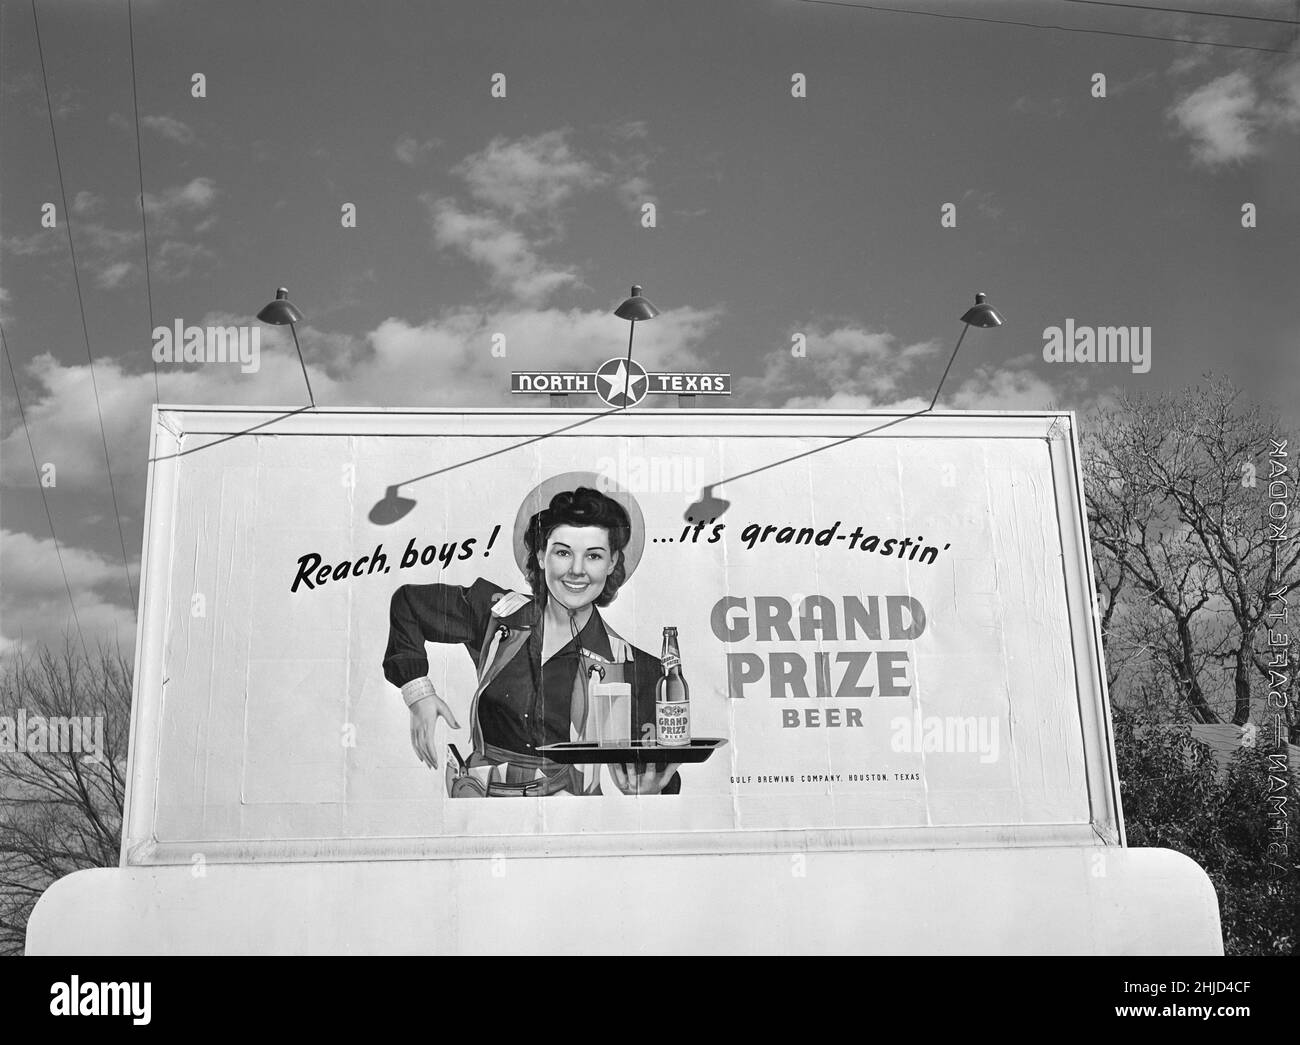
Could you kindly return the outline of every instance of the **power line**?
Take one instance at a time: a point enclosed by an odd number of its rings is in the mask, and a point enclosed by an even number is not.
[[[133,0],[127,0],[133,104],[135,126],[140,208],[141,213],[149,323],[149,330],[151,334],[155,327],[151,283],[151,272],[144,195],[144,188],[142,164],[142,150],[137,88],[133,22],[132,13]],[[159,382],[157,361],[151,353],[155,390],[155,405],[159,400]]]
[[[1290,54],[1287,50],[1240,44],[1223,43],[1211,41],[1077,27],[1044,24],[984,17],[927,11],[837,0],[797,0],[801,3],[859,9],[879,12],[923,16],[932,18],[1013,26],[1061,32],[1069,32],[1146,40],[1150,40],[1280,54]]]
[[[46,99],[63,210],[63,214],[73,268],[73,274],[92,386],[99,423],[108,479],[121,546],[125,574],[133,614],[137,612],[135,595],[130,576],[129,563],[113,477],[101,406],[98,394],[97,383],[76,259],[71,226],[71,211],[68,205],[57,140],[52,103],[50,95],[37,14],[36,0],[32,0],[32,9],[44,91]]]
[[[1175,13],[1206,17],[1243,20],[1288,25],[1300,25],[1299,21],[1269,17],[1167,7],[1123,3],[1116,0],[1060,0],[1065,3],[1074,3],[1083,5],[1112,7],[1138,11],[1151,11],[1165,13]]]
[[[63,560],[40,470],[34,450],[34,446],[26,420],[15,372],[2,325],[0,325],[0,340],[8,366],[19,412],[28,443],[36,478],[36,482],[46,514],[60,569],[67,593],[74,622],[88,665],[91,660],[80,624],[72,591]]]

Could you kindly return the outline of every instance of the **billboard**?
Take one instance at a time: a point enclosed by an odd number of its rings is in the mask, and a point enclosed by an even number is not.
[[[779,849],[1121,844],[1122,838],[1072,415],[1067,413],[871,415],[806,411],[276,410],[157,408],[151,452],[124,863],[362,859],[496,854],[764,851]]]

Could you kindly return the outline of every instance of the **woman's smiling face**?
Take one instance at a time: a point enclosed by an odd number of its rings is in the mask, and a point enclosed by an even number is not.
[[[548,535],[545,552],[538,552],[538,561],[543,571],[548,592],[562,607],[576,611],[594,602],[603,592],[606,578],[614,564],[608,532],[604,527],[560,525]]]

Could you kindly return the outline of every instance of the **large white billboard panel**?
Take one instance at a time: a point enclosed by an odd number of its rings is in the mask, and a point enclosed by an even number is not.
[[[266,411],[162,408],[155,414],[124,862],[373,858],[503,853],[698,852],[807,848],[1120,843],[1121,832],[1070,414],[929,414],[911,417],[752,411]],[[677,628],[694,754],[654,748],[664,627]],[[597,705],[628,684],[624,733],[642,744],[636,761],[602,769],[561,752],[594,736]],[[430,745],[439,769],[420,761],[406,701],[428,683],[459,726],[437,720]],[[533,590],[522,568],[534,530],[541,554]],[[619,560],[625,573],[612,600],[592,602]],[[468,763],[463,786],[448,779],[449,742]],[[572,603],[579,643],[558,632]]]

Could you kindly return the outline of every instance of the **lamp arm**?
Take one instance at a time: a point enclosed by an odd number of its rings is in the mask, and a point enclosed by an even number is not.
[[[966,333],[969,328],[969,324],[964,323],[962,330],[952,354],[944,371],[938,386],[936,389],[928,410],[932,410],[936,403],[945,380],[954,361]]]
[[[632,357],[633,337],[636,319],[629,320],[629,340],[626,363],[626,369],[630,372],[630,365]],[[621,408],[626,409],[629,395],[625,389],[624,396],[624,402]]]
[[[290,326],[307,389],[309,394],[309,398],[312,408],[315,408],[314,396],[311,389],[310,383],[298,339],[296,333],[296,324],[290,322]]]

